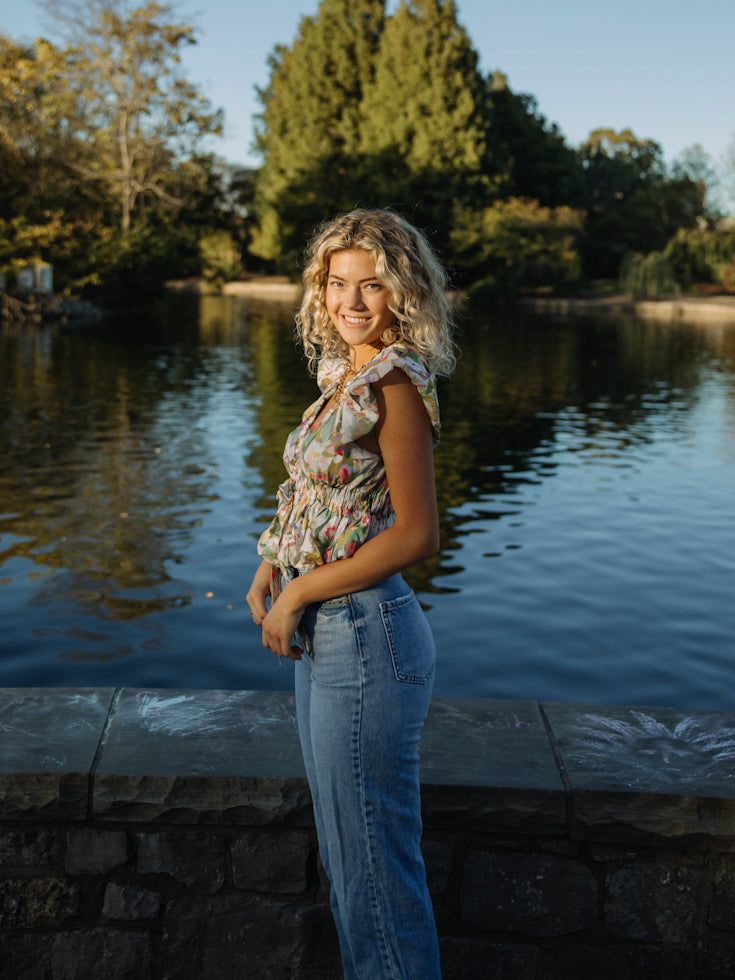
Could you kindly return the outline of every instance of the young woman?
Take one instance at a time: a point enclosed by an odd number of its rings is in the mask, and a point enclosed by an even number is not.
[[[437,552],[439,539],[432,453],[440,428],[434,374],[449,374],[455,362],[444,272],[421,234],[394,212],[359,210],[324,225],[311,244],[304,275],[305,293],[296,324],[312,370],[318,363],[319,396],[287,441],[284,458],[289,477],[279,490],[277,514],[257,546],[263,558],[246,598],[256,624],[262,626],[263,645],[278,655],[296,661],[297,722],[314,808],[321,857],[331,884],[331,900],[346,978],[432,980],[440,976],[437,936],[420,847],[421,828],[418,741],[431,698],[436,654],[430,630],[417,601],[399,573],[406,567]]]

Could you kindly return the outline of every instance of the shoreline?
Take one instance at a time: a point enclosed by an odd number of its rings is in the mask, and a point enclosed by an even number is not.
[[[646,319],[666,321],[681,321],[712,322],[716,320],[730,320],[735,322],[735,295],[699,296],[682,296],[664,299],[635,300],[625,294],[613,294],[606,296],[581,298],[547,297],[523,297],[518,300],[519,308],[535,312],[559,315],[630,314]]]
[[[710,296],[678,296],[674,298],[635,300],[627,294],[616,293],[606,295],[579,297],[520,297],[512,303],[521,310],[554,315],[581,316],[595,314],[631,314],[646,319],[669,321],[693,320],[698,322],[735,321],[735,293]],[[266,300],[299,302],[303,286],[278,276],[259,276],[224,284],[220,294]],[[209,291],[204,283],[188,280],[167,283],[169,290],[203,293]],[[453,294],[453,298],[462,301],[467,296],[465,291]]]

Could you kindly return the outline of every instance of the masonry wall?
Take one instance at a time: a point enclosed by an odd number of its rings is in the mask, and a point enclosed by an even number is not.
[[[342,975],[295,729],[291,694],[279,692],[0,689],[0,977],[16,980],[43,978],[336,978]],[[464,699],[434,699],[422,742],[424,850],[440,939],[445,980],[456,978],[602,978],[729,978],[735,975],[735,714]]]

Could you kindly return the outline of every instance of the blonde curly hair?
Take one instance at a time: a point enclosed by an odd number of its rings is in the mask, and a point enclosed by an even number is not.
[[[377,278],[390,291],[388,306],[395,315],[397,336],[423,356],[431,372],[438,375],[450,375],[456,363],[455,345],[452,339],[453,324],[446,292],[447,276],[424,236],[401,216],[387,209],[370,210],[358,209],[321,225],[309,245],[303,276],[305,290],[301,306],[296,316],[297,333],[303,345],[311,371],[315,373],[318,361],[324,357],[347,357],[348,349],[331,320],[326,308],[326,291],[331,256],[336,252],[351,249],[364,249],[373,259]]]

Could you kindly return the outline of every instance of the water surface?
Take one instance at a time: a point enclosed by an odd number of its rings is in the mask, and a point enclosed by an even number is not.
[[[441,553],[407,575],[427,611],[440,653],[435,694],[733,709],[735,526],[735,326],[653,325],[630,318],[565,320],[516,314],[463,320],[462,357],[454,379],[440,386],[444,434],[435,459],[443,536]],[[46,328],[6,329],[0,340],[0,685],[127,686],[285,689],[291,686],[291,669],[263,650],[242,598],[258,561],[254,542],[273,509],[283,441],[317,390],[292,342],[290,309],[229,298],[172,298],[156,310],[81,330]]]

